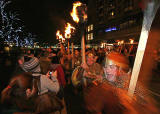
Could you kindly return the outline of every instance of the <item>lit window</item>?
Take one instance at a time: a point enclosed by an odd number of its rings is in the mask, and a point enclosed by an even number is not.
[[[90,30],[90,26],[88,26],[88,33]]]
[[[88,38],[86,39],[90,40],[90,34],[88,34]]]
[[[89,35],[89,40],[91,40],[91,32]]]
[[[93,23],[91,26],[91,30],[93,30]]]
[[[93,24],[92,24],[88,26],[88,32],[93,30]]]
[[[114,16],[114,12],[112,10],[111,15]]]
[[[91,33],[91,40],[93,40],[93,33]]]
[[[89,33],[87,36],[87,40],[93,40],[93,33]]]

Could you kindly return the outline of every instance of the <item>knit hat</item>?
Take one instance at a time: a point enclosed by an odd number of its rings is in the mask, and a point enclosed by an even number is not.
[[[127,57],[119,53],[116,52],[112,52],[108,54],[106,58],[105,65],[105,66],[110,65],[116,65],[126,71],[130,70],[129,69],[129,61]]]
[[[39,61],[36,57],[32,57],[29,61],[24,61],[24,62],[21,67],[22,67],[25,72],[39,73],[41,72]]]

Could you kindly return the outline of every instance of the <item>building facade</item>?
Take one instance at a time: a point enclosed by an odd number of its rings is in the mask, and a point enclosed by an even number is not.
[[[88,19],[86,31],[86,39],[88,43],[92,43],[105,42],[112,43],[119,40],[124,40],[125,42],[129,42],[129,39],[133,39],[138,42],[141,30],[143,17],[143,13],[139,6],[137,1],[133,0],[89,0],[88,3]]]

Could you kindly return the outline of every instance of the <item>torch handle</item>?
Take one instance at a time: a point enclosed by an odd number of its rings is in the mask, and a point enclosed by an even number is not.
[[[85,41],[84,36],[83,34],[81,44],[82,48],[81,46],[82,52],[81,51],[82,56],[82,63],[86,64],[84,63],[86,63],[85,52]]]

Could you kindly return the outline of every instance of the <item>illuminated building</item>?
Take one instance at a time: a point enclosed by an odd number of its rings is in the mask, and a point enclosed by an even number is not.
[[[86,31],[86,39],[87,41],[95,43],[103,41],[113,42],[116,40],[122,40],[129,41],[131,38],[138,42],[141,30],[141,29],[143,17],[143,13],[140,8],[137,1],[133,0],[89,0],[88,3],[88,21]]]

